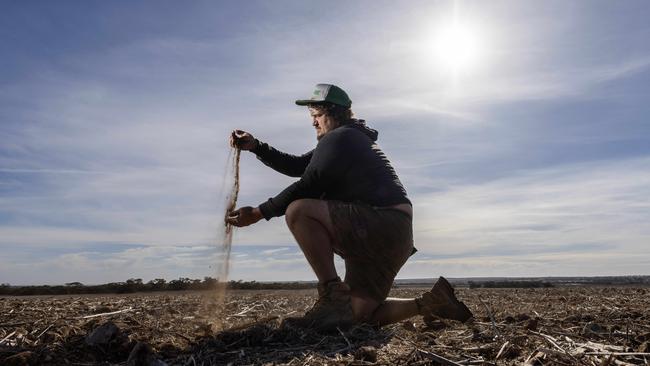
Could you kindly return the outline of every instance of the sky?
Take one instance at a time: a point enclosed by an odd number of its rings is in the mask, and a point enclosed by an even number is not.
[[[59,1],[3,2],[0,21],[0,283],[25,284],[98,283],[142,279],[214,276],[219,264],[230,131],[239,128],[287,153],[301,154],[316,146],[315,133],[305,109],[293,101],[309,96],[316,83],[333,83],[345,89],[352,99],[354,114],[379,131],[379,144],[393,164],[414,205],[414,241],[418,251],[402,269],[397,278],[520,276],[650,275],[650,29],[650,4],[645,1],[405,1],[345,1],[311,2],[282,0],[278,1]],[[281,217],[236,230],[231,253],[230,279],[266,281],[315,280],[314,276]],[[268,169],[249,153],[242,153],[239,204],[256,206],[296,180]]]

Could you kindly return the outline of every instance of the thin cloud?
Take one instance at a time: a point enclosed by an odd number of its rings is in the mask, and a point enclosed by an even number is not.
[[[621,161],[608,161],[584,163],[531,171],[523,171],[514,176],[480,184],[452,187],[444,191],[418,197],[415,201],[416,218],[415,223],[416,243],[422,252],[437,255],[449,255],[474,252],[487,254],[491,251],[508,252],[509,247],[512,255],[526,251],[541,253],[549,251],[564,252],[569,250],[587,253],[594,251],[616,252],[622,249],[639,253],[648,253],[645,243],[650,231],[638,223],[650,220],[650,190],[650,158],[641,158]],[[589,243],[595,240],[603,245],[575,247],[575,243]]]
[[[265,250],[260,253],[263,255],[269,255],[287,251],[291,249],[292,248],[286,247],[282,248],[275,249]]]

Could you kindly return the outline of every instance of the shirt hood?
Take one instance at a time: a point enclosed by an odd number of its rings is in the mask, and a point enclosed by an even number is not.
[[[348,124],[349,127],[354,128],[362,132],[370,138],[373,142],[377,141],[378,137],[378,131],[374,129],[370,128],[366,125],[366,121],[362,119],[353,119],[353,123]]]

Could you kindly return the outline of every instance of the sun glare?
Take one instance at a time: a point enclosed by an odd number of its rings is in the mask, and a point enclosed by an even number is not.
[[[480,54],[479,44],[477,39],[478,35],[475,29],[470,26],[456,22],[442,27],[436,30],[434,37],[434,51],[435,57],[446,70],[456,73],[469,71],[476,66],[479,60]]]

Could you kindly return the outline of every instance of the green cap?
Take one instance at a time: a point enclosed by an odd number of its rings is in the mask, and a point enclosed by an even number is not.
[[[316,104],[326,102],[328,102],[346,107],[351,107],[352,102],[345,91],[335,85],[329,84],[317,84],[312,94],[310,99],[296,100],[296,105],[303,105]]]

